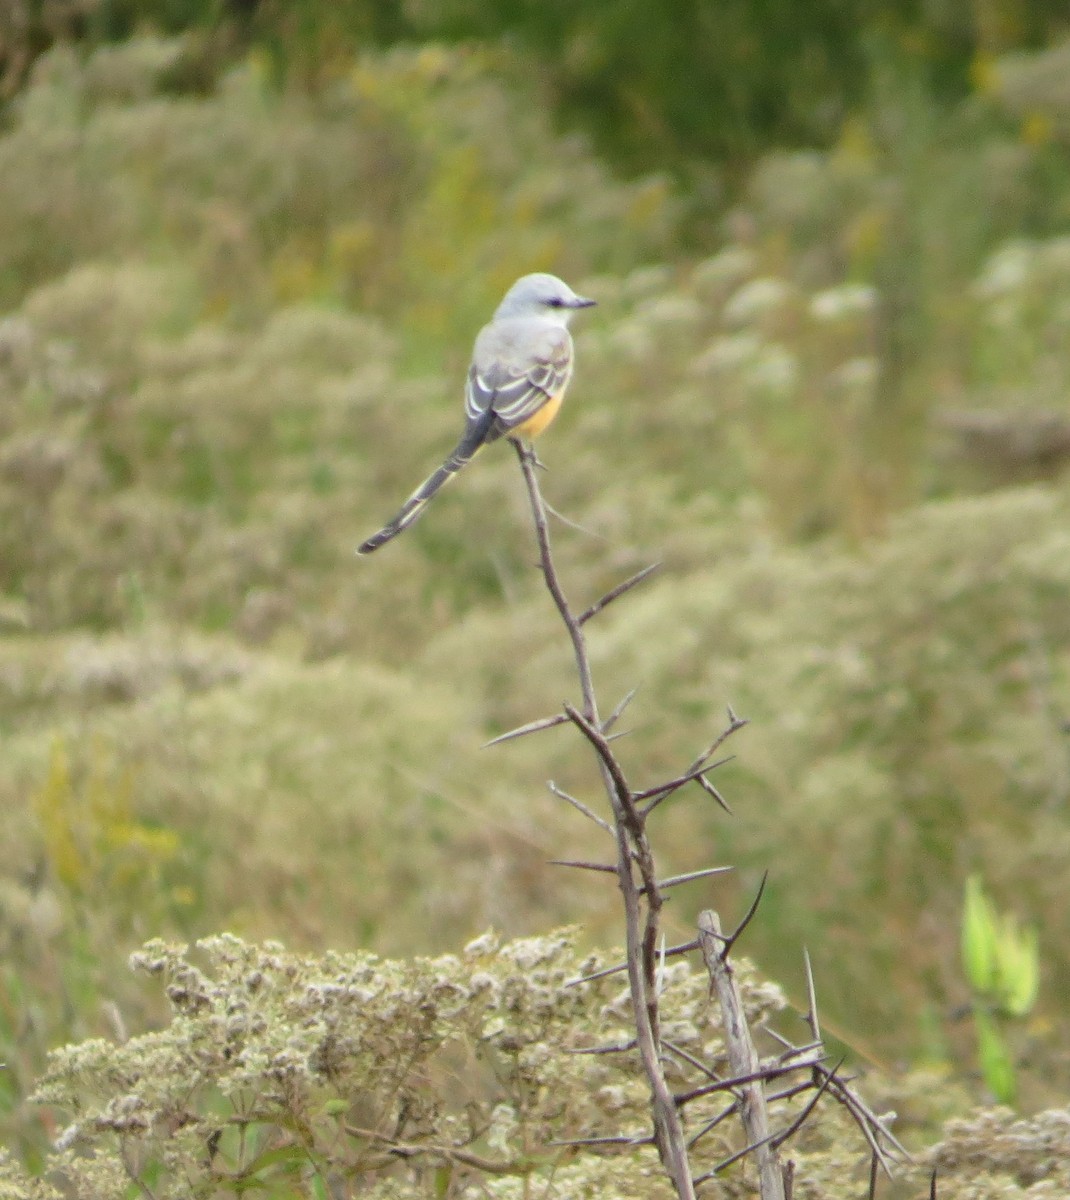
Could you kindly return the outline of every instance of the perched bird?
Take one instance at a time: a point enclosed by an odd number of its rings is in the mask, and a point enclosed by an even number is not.
[[[534,438],[552,422],[560,407],[573,371],[573,344],[567,325],[576,311],[597,303],[576,294],[566,283],[551,274],[537,273],[521,277],[509,289],[492,318],[476,338],[465,390],[465,429],[454,451],[409,497],[391,521],[361,544],[356,553],[368,555],[402,532],[422,514],[427,503],[443,485],[467,465],[483,446],[504,436],[512,438]]]

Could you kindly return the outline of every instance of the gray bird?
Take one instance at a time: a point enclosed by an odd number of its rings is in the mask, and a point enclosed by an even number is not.
[[[440,467],[416,489],[389,523],[362,543],[356,553],[368,555],[409,527],[423,512],[429,500],[486,445],[504,436],[534,438],[550,424],[559,410],[573,370],[573,343],[567,327],[576,310],[592,306],[597,302],[578,295],[560,279],[544,272],[522,276],[507,292],[491,320],[477,335],[465,390],[465,429],[456,447]]]

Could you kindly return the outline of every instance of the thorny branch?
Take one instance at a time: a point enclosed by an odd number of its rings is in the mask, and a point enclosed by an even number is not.
[[[734,1074],[747,1080],[739,1086],[737,1101],[748,1144],[755,1145],[762,1200],[784,1200],[783,1177],[771,1136],[760,1061],[751,1036],[740,994],[736,986],[717,914],[706,910],[700,915],[698,924],[700,946],[721,1007],[726,1032],[730,1066]]]
[[[606,736],[605,727],[600,720],[583,624],[624,590],[620,589],[579,615],[572,611],[553,563],[546,512],[535,472],[536,457],[518,441],[513,440],[527,487],[532,510],[543,577],[569,635],[573,648],[583,701],[582,711],[566,705],[565,712],[595,749],[605,790],[611,804],[617,853],[617,875],[625,910],[628,978],[637,1035],[636,1042],[651,1091],[655,1143],[681,1200],[690,1200],[695,1196],[682,1121],[662,1067],[657,986],[657,941],[663,900],[644,823],[623,771]]]
[[[647,822],[663,801],[693,781],[730,813],[726,802],[708,776],[729,758],[715,759],[726,740],[747,723],[728,708],[728,724],[683,772],[662,783],[639,790],[633,789],[613,748],[610,731],[635,693],[630,691],[606,719],[600,719],[584,627],[608,605],[648,578],[660,564],[644,568],[577,614],[571,607],[552,558],[546,507],[537,481],[535,454],[513,438],[532,509],[542,575],[570,639],[580,683],[582,706],[564,704],[562,713],[526,724],[493,740],[492,745],[571,722],[593,748],[612,814],[611,823],[551,782],[550,790],[615,838],[616,864],[561,859],[559,865],[616,875],[625,910],[626,961],[572,982],[576,985],[626,970],[637,1037],[626,1044],[596,1047],[577,1052],[607,1055],[638,1050],[651,1093],[653,1138],[595,1137],[568,1142],[573,1146],[633,1146],[653,1142],[681,1200],[693,1200],[696,1187],[746,1155],[755,1156],[762,1200],[791,1200],[794,1163],[781,1164],[777,1150],[800,1129],[825,1094],[846,1107],[869,1145],[874,1166],[889,1169],[890,1154],[907,1154],[883,1121],[871,1112],[835,1068],[825,1067],[812,975],[806,959],[811,1041],[798,1047],[773,1033],[783,1051],[766,1060],[756,1050],[729,956],[757,910],[766,880],[744,918],[731,934],[724,935],[715,912],[701,913],[696,940],[666,949],[659,925],[665,890],[680,883],[716,874],[728,868],[710,868],[658,880]],[[667,957],[701,949],[722,1014],[731,1076],[722,1078],[691,1054],[661,1037],[659,977]],[[747,1144],[698,1178],[693,1177],[688,1151],[733,1112],[741,1118]],[[683,1114],[689,1101],[717,1092],[729,1092],[731,1103],[686,1137]],[[704,1082],[689,1090],[673,1094],[663,1068],[668,1055],[697,1070]],[[806,1105],[779,1130],[772,1129],[769,1104],[785,1104],[807,1090],[814,1093]],[[768,1096],[767,1084],[801,1072],[805,1079]]]

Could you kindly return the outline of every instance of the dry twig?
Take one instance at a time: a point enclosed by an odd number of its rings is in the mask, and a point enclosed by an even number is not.
[[[539,489],[535,454],[514,440],[534,519],[541,572],[572,644],[583,703],[563,705],[563,713],[529,723],[493,739],[492,745],[571,722],[593,749],[612,815],[610,822],[551,782],[549,790],[614,837],[616,863],[557,859],[557,865],[616,876],[625,909],[626,960],[569,982],[573,987],[627,971],[636,1037],[625,1043],[573,1050],[574,1054],[610,1054],[637,1051],[651,1091],[653,1136],[595,1136],[555,1144],[579,1147],[655,1145],[680,1200],[693,1199],[696,1187],[748,1154],[756,1159],[762,1200],[791,1200],[795,1165],[781,1163],[777,1150],[803,1126],[824,1094],[833,1097],[847,1109],[869,1144],[874,1169],[889,1169],[889,1152],[905,1153],[883,1121],[872,1113],[835,1068],[826,1068],[812,972],[806,957],[809,1042],[799,1047],[771,1032],[783,1051],[764,1062],[756,1050],[729,956],[758,909],[766,883],[765,876],[745,916],[731,934],[723,934],[717,915],[711,911],[700,914],[698,938],[666,949],[659,922],[667,888],[721,873],[729,868],[713,867],[658,879],[647,821],[659,805],[693,781],[731,813],[708,774],[730,759],[716,757],[727,739],[747,723],[729,708],[727,725],[681,774],[643,790],[633,789],[613,748],[611,729],[635,694],[630,691],[604,721],[599,715],[584,628],[587,622],[658,569],[656,564],[635,574],[577,615],[571,607],[552,559],[545,503]],[[730,1075],[724,1078],[694,1055],[661,1036],[659,1004],[667,958],[701,949],[722,1011]],[[688,1152],[733,1112],[741,1117],[747,1144],[694,1179]],[[686,1138],[682,1115],[688,1103],[719,1092],[731,1092],[731,1103]],[[771,1129],[769,1103],[789,1101],[807,1090],[814,1093],[803,1108],[779,1133]],[[667,1055],[698,1072],[703,1081],[690,1089],[672,1092],[663,1069]],[[806,1078],[767,1095],[767,1084],[801,1073]]]
[[[724,938],[717,913],[707,910],[700,915],[698,924],[700,947],[722,1010],[730,1067],[741,1080],[738,1104],[748,1143],[755,1148],[762,1200],[784,1200],[783,1176],[768,1124],[768,1114],[763,1085],[764,1075],[751,1035],[740,995],[728,957],[731,939]]]
[[[565,712],[594,748],[613,815],[617,852],[617,873],[625,911],[628,980],[636,1028],[637,1047],[651,1091],[655,1143],[681,1200],[691,1200],[695,1194],[680,1114],[664,1074],[660,1043],[658,992],[656,982],[659,923],[662,898],[643,821],[621,767],[614,754],[598,712],[589,656],[583,629],[585,623],[614,600],[649,576],[654,568],[649,568],[612,590],[592,607],[577,615],[571,609],[553,562],[545,509],[535,472],[535,454],[513,439],[529,495],[543,576],[570,638],[580,682],[583,711],[566,704]]]

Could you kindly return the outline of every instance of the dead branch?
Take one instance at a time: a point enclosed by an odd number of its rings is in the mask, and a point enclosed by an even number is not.
[[[574,860],[549,860],[549,865],[559,866],[602,873],[615,874],[617,869],[614,865],[593,862]]]
[[[700,913],[698,924],[700,948],[720,1004],[730,1066],[734,1074],[747,1082],[741,1083],[738,1104],[748,1142],[755,1150],[762,1200],[784,1200],[783,1176],[776,1148],[771,1143],[772,1137],[762,1081],[762,1066],[753,1042],[742,1001],[726,951],[726,943],[717,914],[710,909]]]
[[[659,879],[647,830],[648,819],[658,806],[693,781],[730,813],[730,808],[708,775],[731,759],[716,757],[727,739],[748,723],[728,708],[728,724],[682,773],[648,788],[634,790],[614,750],[611,730],[636,692],[629,692],[605,720],[600,719],[584,628],[586,623],[657,570],[657,564],[638,572],[578,614],[572,610],[552,558],[545,504],[535,475],[539,464],[533,453],[514,440],[532,511],[543,577],[571,641],[580,685],[582,704],[564,703],[562,714],[530,722],[492,740],[492,745],[571,722],[593,750],[612,816],[611,822],[551,782],[549,789],[615,838],[616,863],[562,859],[556,865],[616,876],[625,911],[626,960],[569,982],[569,988],[626,972],[636,1035],[625,1043],[577,1049],[574,1054],[610,1054],[637,1051],[650,1089],[653,1135],[592,1136],[553,1144],[571,1147],[655,1146],[681,1200],[693,1200],[696,1187],[747,1155],[755,1155],[762,1200],[790,1200],[794,1176],[791,1162],[782,1168],[777,1150],[804,1125],[824,1094],[845,1106],[870,1146],[874,1169],[889,1169],[889,1150],[905,1154],[881,1118],[874,1116],[835,1068],[826,1067],[811,966],[806,958],[809,1042],[799,1047],[769,1031],[782,1048],[777,1056],[763,1062],[755,1047],[730,959],[732,949],[756,913],[766,886],[765,875],[746,914],[730,934],[723,933],[716,913],[702,912],[696,940],[666,948],[659,923],[666,890],[674,886],[718,874],[731,868],[713,867]],[[725,1077],[661,1034],[660,1001],[668,958],[700,949],[721,1007],[730,1074]],[[741,1117],[746,1144],[697,1178],[692,1175],[688,1151],[734,1112]],[[685,1140],[682,1114],[690,1102],[721,1092],[731,1092],[730,1103]],[[772,1131],[768,1104],[791,1099],[807,1091],[813,1094],[800,1112],[778,1132]],[[663,1070],[667,1056],[699,1073],[701,1083],[673,1093]],[[767,1085],[801,1073],[805,1078],[768,1094]]]
[[[581,801],[559,788],[553,781],[549,781],[547,785],[549,791],[557,797],[564,800],[575,808],[586,817],[608,832],[613,833],[613,827]]]
[[[660,569],[661,563],[654,563],[641,570],[631,577],[613,588],[576,618],[578,624],[583,625],[603,610],[611,603],[639,584]]]
[[[567,722],[568,718],[561,713],[550,717],[536,720],[515,728],[484,743],[484,749],[512,740],[551,728]]]
[[[662,1068],[656,953],[662,900],[652,855],[641,817],[632,798],[632,792],[600,721],[583,625],[605,606],[651,574],[650,567],[619,586],[578,616],[572,611],[556,571],[551,550],[546,512],[537,480],[535,454],[512,438],[529,496],[543,577],[572,643],[582,698],[582,712],[567,704],[564,711],[592,745],[598,757],[600,772],[613,814],[619,885],[624,906],[628,978],[638,1049],[651,1092],[655,1144],[681,1200],[693,1200],[695,1193],[681,1118]]]
[[[383,1144],[388,1154],[395,1157],[410,1158],[427,1156],[433,1159],[468,1166],[484,1174],[506,1176],[527,1176],[536,1168],[534,1162],[526,1159],[497,1160],[478,1155],[459,1146],[402,1142],[391,1136],[378,1131],[346,1124],[345,1131],[349,1136],[362,1138]]]

